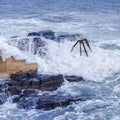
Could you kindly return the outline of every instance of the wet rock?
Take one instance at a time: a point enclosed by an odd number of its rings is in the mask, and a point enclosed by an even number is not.
[[[46,53],[44,52],[43,51],[43,46],[44,48],[46,43],[42,41],[39,37],[34,37],[36,38],[33,38],[34,49],[33,54],[35,54],[39,53],[41,55]],[[39,52],[38,50],[39,48]]]
[[[11,86],[13,87],[9,87],[9,91],[11,95],[16,95],[20,94],[22,89],[20,88],[22,87],[15,86]]]
[[[61,86],[64,81],[63,75],[41,75],[41,81],[40,90],[45,91],[51,91],[55,90],[59,87]]]
[[[0,97],[0,105],[4,104],[3,103],[3,102]]]
[[[27,73],[22,73],[16,74],[11,76],[11,80],[10,80],[9,84],[14,85],[16,84],[17,85],[20,87],[21,85],[22,89],[28,89],[26,88],[35,89],[40,89],[42,91],[51,91],[55,90],[59,87],[61,86],[64,81],[63,75],[43,75],[35,73],[29,73],[25,72]]]
[[[51,40],[55,39],[55,32],[54,32],[50,30],[43,30],[45,31],[40,31],[39,34],[43,37],[47,39],[51,39]]]
[[[14,39],[13,37],[13,39],[8,41],[9,44],[14,46],[15,47],[16,47],[22,51],[27,51],[33,54],[37,54],[41,56],[42,57],[46,54],[47,50],[45,47],[46,43],[45,41],[41,40],[41,38],[39,37],[35,37],[37,36],[30,38],[26,38],[22,39],[16,38]]]
[[[23,51],[28,51],[30,47],[29,44],[29,39],[27,38],[25,38],[23,39],[15,41],[18,42],[14,45],[17,45],[14,47],[16,47]]]
[[[25,72],[21,73],[15,74],[10,77],[12,80],[19,81],[26,79],[29,80],[31,78],[36,78],[37,77],[37,73]]]
[[[27,37],[28,36],[40,36],[39,32],[32,32],[28,33]]]
[[[57,107],[63,107],[72,104],[73,102],[87,100],[83,97],[81,96],[74,96],[74,97],[69,94],[66,94],[60,91],[58,88],[63,84],[64,80],[65,79],[71,82],[78,82],[82,80],[83,80],[83,78],[78,76],[64,76],[60,74],[56,75],[47,75],[49,74],[44,75],[36,73],[26,72],[22,73],[21,73],[13,75],[8,79],[4,80],[4,82],[0,82],[0,104],[3,104],[7,99],[10,95],[12,95],[11,96],[13,103],[17,103],[18,108],[31,109],[36,109],[49,110],[53,109]]]
[[[22,90],[22,91],[20,95],[22,97],[29,97],[35,95],[36,95],[40,92],[39,91],[38,89],[26,89]]]
[[[83,100],[82,99],[77,97],[78,98],[75,98],[70,95],[66,95],[60,92],[56,92],[58,93],[50,94],[51,93],[46,94],[33,96],[25,98],[20,98],[20,100],[18,104],[19,109],[20,108],[29,109],[33,108],[37,109],[41,109],[48,110],[53,109],[57,107],[62,107],[72,104],[72,102],[79,101]]]
[[[23,51],[27,51],[33,54],[36,54],[42,57],[43,58],[48,52],[48,50],[46,46],[47,44],[47,42],[45,42],[44,38],[48,40],[52,40],[56,42],[64,42],[65,40],[72,41],[77,40],[81,38],[81,35],[79,34],[65,34],[55,35],[55,32],[51,30],[45,30],[37,32],[32,32],[28,33],[27,37],[25,38],[20,38],[17,36],[18,37],[14,36],[10,38],[12,39],[8,41],[9,44],[14,46]]]
[[[20,99],[20,95],[15,95],[11,97],[12,99],[13,104],[14,103],[18,103]]]
[[[18,36],[13,36],[10,38],[18,38]]]
[[[45,38],[46,39],[51,39],[51,40],[55,39],[55,32],[54,32],[50,30],[42,30],[44,31],[36,32],[32,32],[28,33],[28,36],[40,36]]]
[[[64,35],[60,35],[56,38],[58,42],[59,41],[60,42],[66,40],[70,41],[74,41],[78,39],[80,39],[80,35],[78,34],[66,34]]]
[[[72,82],[78,82],[84,80],[83,77],[75,76],[64,76],[67,81]]]

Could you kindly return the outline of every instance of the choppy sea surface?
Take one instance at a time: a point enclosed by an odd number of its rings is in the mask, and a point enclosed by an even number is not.
[[[16,59],[26,59],[28,63],[35,62],[39,64],[38,73],[60,74],[71,75],[76,75],[84,77],[85,81],[77,83],[70,83],[66,82],[60,89],[63,91],[72,95],[79,95],[87,98],[87,101],[73,103],[72,105],[65,107],[47,111],[39,110],[28,110],[18,109],[15,104],[14,104],[9,101],[2,105],[0,105],[0,120],[120,120],[120,113],[119,115],[120,107],[120,0],[0,0],[0,48],[3,52],[3,57],[4,61],[8,56],[14,55]],[[63,33],[74,34],[79,33],[89,40],[93,52],[89,52],[89,58],[84,55],[80,58],[79,51],[77,48],[71,53],[70,50],[74,42],[68,41],[61,43],[57,43],[53,41],[47,41],[48,54],[43,58],[36,55],[31,54],[27,51],[23,52],[14,47],[5,42],[13,36],[25,37],[29,32],[38,31],[43,30],[52,30],[59,34]]]

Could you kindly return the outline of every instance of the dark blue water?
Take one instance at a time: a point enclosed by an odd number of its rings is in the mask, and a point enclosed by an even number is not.
[[[19,17],[27,15],[32,15],[37,17],[42,15],[45,14],[50,13],[63,12],[61,13],[68,12],[91,12],[109,13],[113,12],[117,14],[119,14],[120,12],[120,0],[0,0],[0,17]]]

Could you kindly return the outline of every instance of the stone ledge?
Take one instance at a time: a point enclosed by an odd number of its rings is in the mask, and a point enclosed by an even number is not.
[[[19,73],[22,72],[37,72],[38,66],[36,63],[31,64],[27,64],[25,60],[15,60],[15,59],[12,55],[11,57],[6,59],[7,60],[3,61],[1,53],[1,50],[0,52],[0,78],[4,78],[9,77],[13,74]]]

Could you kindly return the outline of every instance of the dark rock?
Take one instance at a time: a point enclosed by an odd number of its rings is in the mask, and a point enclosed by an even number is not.
[[[64,76],[60,74],[58,75],[47,75],[49,74],[44,75],[36,73],[26,72],[25,73],[21,73],[13,75],[10,78],[0,82],[0,104],[2,104],[7,101],[7,98],[11,96],[13,103],[17,103],[17,104],[19,108],[30,109],[39,109],[48,110],[53,109],[57,107],[63,107],[72,104],[73,102],[87,100],[83,97],[81,96],[74,96],[74,97],[69,94],[65,94],[65,93],[58,91],[54,91],[59,87],[61,86],[65,79],[71,82],[78,82],[84,79],[82,77],[74,76]],[[42,91],[47,91],[45,92],[40,92]],[[48,91],[50,92],[47,92]],[[43,94],[40,94],[41,93]]]
[[[51,39],[51,40],[55,39],[55,32],[54,32],[50,30],[43,30],[45,31],[40,31],[39,34],[43,37],[47,39]]]
[[[55,32],[54,32],[50,30],[45,30],[38,32],[34,32],[28,33],[28,36],[39,36],[43,37],[47,39],[51,39],[51,40],[55,39]]]
[[[9,87],[9,91],[11,95],[16,95],[20,94],[22,89],[20,87],[16,86],[11,86],[13,87]]]
[[[18,99],[19,103],[18,101],[17,107],[20,108],[24,109],[22,108],[27,109],[36,109],[38,100],[38,97],[34,96],[30,97],[23,98],[25,97],[21,98],[17,97],[16,99]],[[15,100],[14,99],[14,101],[15,101]]]
[[[56,92],[58,93],[51,94],[51,93],[40,95],[33,96],[25,98],[21,98],[18,104],[19,109],[20,108],[29,109],[33,108],[37,109],[41,109],[48,110],[53,109],[57,107],[62,107],[72,104],[72,102],[79,101],[80,99],[80,101],[83,99],[79,98],[75,98],[70,95],[66,95],[60,92]]]
[[[42,56],[43,53],[43,55],[46,54],[43,50],[43,46],[44,48],[46,43],[39,38],[40,37],[36,37],[34,38],[33,39],[34,49],[33,54],[37,54],[37,53]]]
[[[42,80],[38,78],[36,79],[32,79],[31,82],[31,88],[34,89],[40,89],[41,81]]]
[[[18,36],[13,36],[10,38],[18,38]]]
[[[36,54],[43,58],[48,52],[48,50],[46,46],[47,45],[47,41],[46,43],[45,40],[42,39],[44,38],[48,40],[52,40],[56,42],[64,42],[65,40],[72,41],[77,40],[81,38],[80,36],[82,35],[78,34],[66,34],[56,35],[54,34],[56,33],[51,30],[44,30],[42,31],[36,32],[32,32],[28,33],[27,37],[22,39],[22,38],[17,37],[19,36],[14,36],[10,38],[12,39],[8,41],[9,44],[14,46],[15,47],[16,47],[22,51],[27,51],[33,54]]]
[[[11,84],[11,86],[16,84],[17,85],[20,87],[21,85],[22,87],[22,89],[28,89],[26,88],[35,89],[40,89],[42,91],[51,91],[55,90],[59,87],[61,86],[64,81],[63,75],[43,75],[35,73],[29,73],[25,72],[27,73],[22,73],[16,74],[11,76],[11,80],[10,80],[9,84]]]
[[[39,92],[39,90],[35,89],[25,89],[21,92],[20,96],[23,97],[21,96],[26,97],[31,97],[29,96],[37,95]]]
[[[0,97],[0,105],[4,104],[3,103],[3,102]]]
[[[76,76],[64,76],[67,81],[72,82],[78,82],[84,80],[82,77]]]
[[[14,46],[23,51],[28,51],[30,47],[29,43],[29,41],[30,43],[29,38],[26,38],[22,39],[18,39],[14,41],[13,46]],[[12,42],[11,40],[11,42],[10,45]],[[15,43],[16,43],[16,44],[15,45]]]
[[[28,80],[31,78],[36,78],[37,77],[37,73],[28,72],[25,72],[21,73],[15,74],[10,77],[12,80],[19,81],[27,79]]]
[[[47,50],[45,47],[46,43],[46,42],[40,39],[42,38],[39,37],[33,37],[31,38],[27,38],[21,39],[15,38],[17,39],[12,38],[14,39],[8,41],[9,44],[14,46],[15,47],[16,47],[22,51],[27,51],[32,53],[33,54],[37,54],[41,56],[42,57],[46,54]]]
[[[58,42],[59,41],[60,42],[66,40],[70,41],[74,41],[78,39],[79,37],[80,39],[80,35],[78,34],[67,34],[63,35],[60,35],[56,38]]]
[[[55,90],[59,87],[61,86],[61,85],[64,81],[63,75],[41,75],[41,81],[40,90],[45,91],[51,91]]]
[[[12,99],[13,104],[14,103],[18,103],[20,100],[21,96],[19,95],[15,95],[11,97]]]
[[[39,32],[32,32],[28,33],[27,37],[28,36],[40,36]]]

